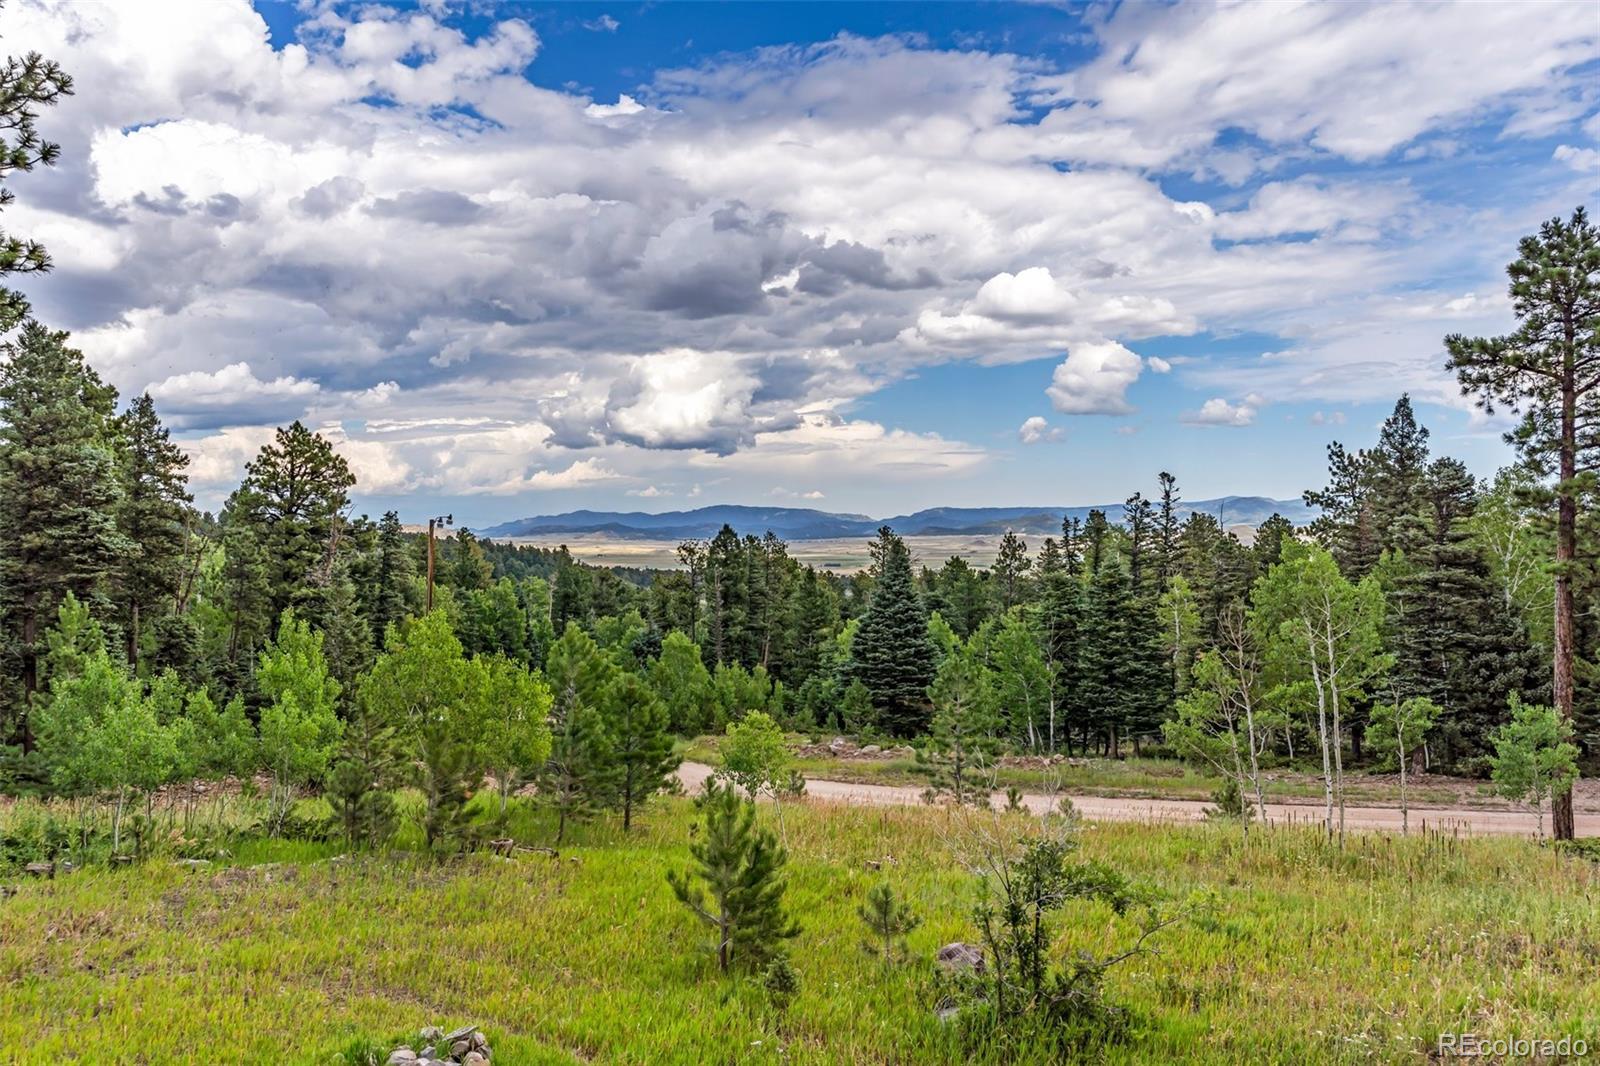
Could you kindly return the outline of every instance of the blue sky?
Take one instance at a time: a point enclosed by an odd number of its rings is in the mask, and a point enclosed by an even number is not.
[[[1233,493],[1290,497],[1319,482],[1328,440],[1364,446],[1401,391],[1415,398],[1437,446],[1486,475],[1507,458],[1499,424],[1472,411],[1443,370],[1442,336],[1508,328],[1502,266],[1538,221],[1594,199],[1600,167],[1600,24],[1581,3],[1440,5],[656,4],[307,4],[182,0],[147,8],[36,2],[9,6],[0,21],[10,49],[40,48],[74,73],[80,92],[48,117],[63,165],[19,179],[8,225],[47,241],[58,268],[28,287],[41,318],[66,328],[124,395],[148,390],[190,453],[197,496],[215,506],[275,425],[300,417],[333,439],[359,474],[358,506],[416,518],[447,509],[473,525],[582,507],[662,510],[733,501],[885,514],[934,506],[1117,501],[1171,469],[1190,499]]]

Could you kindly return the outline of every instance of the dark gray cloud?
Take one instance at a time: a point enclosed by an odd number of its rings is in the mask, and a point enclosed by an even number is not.
[[[474,222],[484,214],[485,208],[470,198],[458,192],[436,189],[422,189],[403,192],[393,197],[375,199],[370,209],[373,214],[385,218],[398,218],[440,226],[459,226]]]
[[[360,200],[364,193],[364,185],[357,179],[339,176],[313,186],[300,196],[290,201],[292,207],[311,218],[326,219],[341,212]]]

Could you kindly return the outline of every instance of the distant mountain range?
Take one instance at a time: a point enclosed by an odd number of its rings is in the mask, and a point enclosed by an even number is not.
[[[1086,519],[1091,510],[1103,510],[1113,523],[1123,520],[1123,504],[1109,504],[1096,507],[1046,507],[934,508],[886,518],[825,512],[813,509],[722,505],[656,514],[584,510],[512,520],[478,532],[495,538],[573,535],[606,535],[629,540],[703,539],[714,536],[725,523],[741,534],[761,534],[769,531],[787,540],[814,540],[871,535],[885,523],[902,535],[1000,535],[1008,530],[1031,535],[1059,534],[1064,516]],[[1276,512],[1299,526],[1312,520],[1317,512],[1298,500],[1280,500],[1251,496],[1230,496],[1217,499],[1182,502],[1180,513],[1204,512],[1218,518],[1225,527],[1256,527]]]

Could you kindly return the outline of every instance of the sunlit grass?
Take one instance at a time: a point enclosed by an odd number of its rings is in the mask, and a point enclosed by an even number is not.
[[[509,861],[478,854],[440,865],[401,853],[335,859],[337,844],[249,840],[209,867],[187,870],[165,857],[123,869],[91,868],[50,881],[25,881],[0,906],[0,1045],[8,1062],[329,1061],[354,1039],[392,1040],[425,1024],[479,1023],[492,1035],[498,1062],[983,1062],[933,1017],[930,956],[942,942],[971,937],[972,880],[950,854],[960,817],[940,808],[865,809],[786,804],[782,824],[792,855],[790,902],[805,929],[792,951],[802,990],[785,1015],[772,1007],[757,982],[719,979],[707,958],[704,933],[670,897],[664,872],[684,865],[692,812],[686,800],[658,802],[629,836],[608,819],[584,826],[558,857],[526,852]],[[1118,824],[1084,828],[1082,849],[1179,898],[1200,887],[1217,891],[1218,922],[1168,930],[1156,955],[1138,958],[1114,973],[1111,995],[1134,1011],[1133,1035],[1109,1057],[1128,1062],[1401,1061],[1424,1059],[1440,1031],[1535,1035],[1600,1032],[1600,866],[1511,839],[1357,837],[1342,854],[1311,832],[1280,830],[1240,840],[1237,827]],[[861,954],[856,906],[880,877],[908,896],[926,920],[910,939],[918,963],[887,971]],[[1129,938],[1126,922],[1094,907],[1067,911],[1058,949],[1106,951]],[[509,825],[521,842],[547,844],[549,821],[519,803]],[[1017,817],[1014,832],[1032,832],[1037,823]]]

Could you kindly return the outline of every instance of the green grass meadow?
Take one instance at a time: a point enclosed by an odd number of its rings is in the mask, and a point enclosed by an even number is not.
[[[684,799],[657,802],[628,837],[608,821],[592,823],[556,858],[533,852],[505,860],[480,853],[438,865],[400,852],[339,859],[337,845],[260,841],[209,868],[185,869],[164,858],[118,869],[94,867],[48,880],[21,880],[0,906],[0,1060],[10,1063],[332,1063],[363,1040],[386,1049],[427,1023],[483,1025],[499,1063],[968,1063],[1029,1061],[967,1044],[931,1011],[940,994],[930,957],[943,942],[976,938],[969,917],[975,882],[952,855],[965,816],[942,808],[869,809],[787,803],[781,817],[791,853],[789,902],[804,929],[790,951],[802,987],[786,1012],[775,1007],[758,981],[717,976],[704,932],[669,894],[665,871],[685,867],[693,807]],[[1600,865],[1518,840],[1356,836],[1341,853],[1310,831],[1277,830],[1241,840],[1237,826],[1086,825],[1081,854],[1107,861],[1178,899],[1200,888],[1216,892],[1215,920],[1164,931],[1150,953],[1114,970],[1108,993],[1132,1012],[1128,1039],[1092,1055],[1097,1062],[1427,1062],[1441,1030],[1473,1031],[1484,1037],[1600,1034]],[[870,885],[886,877],[925,919],[911,937],[912,961],[889,969],[863,954],[857,908]],[[1056,950],[1109,952],[1132,939],[1133,925],[1098,905],[1068,905]],[[531,844],[550,837],[540,814],[518,807],[512,832]],[[1027,816],[998,816],[1018,835],[1039,829]]]

